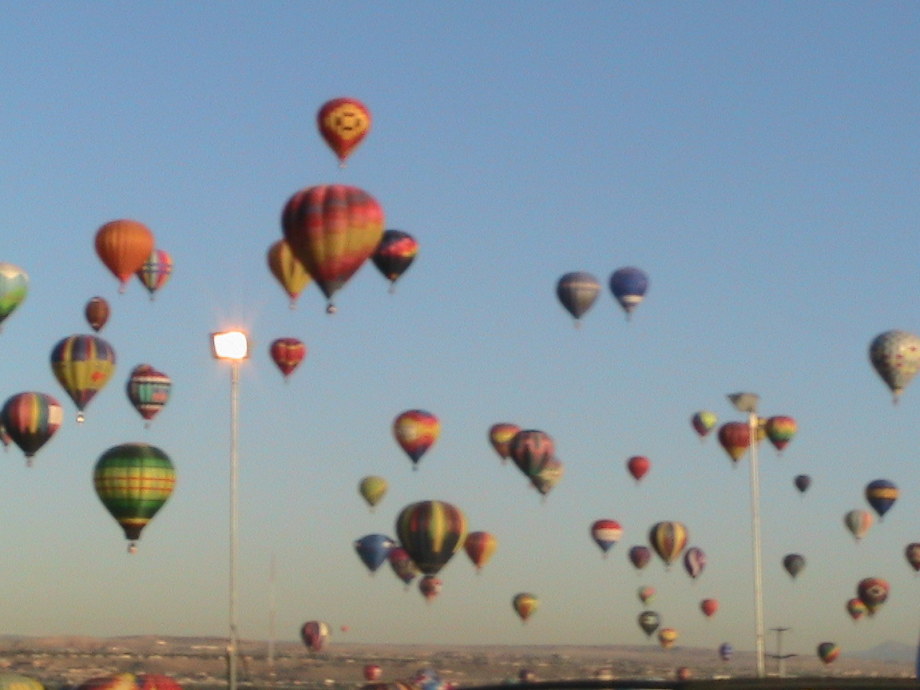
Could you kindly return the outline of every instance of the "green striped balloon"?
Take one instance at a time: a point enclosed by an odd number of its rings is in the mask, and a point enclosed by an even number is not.
[[[159,448],[143,443],[126,443],[109,449],[98,459],[94,472],[94,484],[96,492],[103,504],[123,529],[126,538],[131,541],[129,552],[134,552],[142,530],[163,505],[172,493],[176,479],[176,473],[168,456]]]

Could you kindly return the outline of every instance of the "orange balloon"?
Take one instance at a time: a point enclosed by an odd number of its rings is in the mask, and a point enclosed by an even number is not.
[[[370,129],[372,120],[370,112],[365,105],[356,99],[343,97],[330,100],[321,107],[317,115],[317,124],[321,135],[340,160],[340,166],[344,167],[346,159],[364,138]]]
[[[97,254],[103,263],[120,281],[119,292],[124,292],[127,282],[137,271],[141,269],[154,250],[155,238],[149,228],[140,222],[128,219],[119,219],[104,224],[97,231],[95,238],[95,247]]]

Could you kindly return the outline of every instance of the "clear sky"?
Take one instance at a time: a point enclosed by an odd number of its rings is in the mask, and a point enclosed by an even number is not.
[[[229,370],[210,356],[208,333],[234,324],[249,328],[256,347],[241,379],[240,632],[247,639],[269,638],[270,591],[277,602],[277,637],[293,640],[305,619],[326,619],[340,640],[366,642],[642,644],[636,588],[655,586],[654,608],[687,646],[754,648],[748,466],[733,466],[712,436],[701,444],[687,421],[700,408],[740,420],[724,396],[739,389],[760,393],[762,414],[795,416],[800,432],[780,458],[768,444],[761,451],[766,625],[791,627],[785,646],[810,655],[819,641],[835,640],[845,652],[888,641],[915,642],[920,582],[902,556],[906,543],[919,540],[918,390],[908,389],[898,406],[868,363],[868,343],[889,328],[920,332],[917,304],[920,209],[920,6],[913,2],[475,3],[39,2],[5,7],[0,30],[0,259],[22,266],[31,276],[31,293],[0,333],[3,397],[27,389],[55,394],[65,406],[66,423],[27,469],[17,448],[5,453],[0,468],[3,633],[223,635],[227,629]],[[356,184],[381,201],[388,226],[413,233],[422,249],[394,293],[369,264],[339,293],[337,315],[328,316],[315,285],[305,290],[295,311],[266,268],[265,250],[280,237],[281,207],[300,188],[327,183]],[[464,510],[471,529],[495,533],[499,551],[479,576],[462,552],[442,571],[443,594],[429,605],[385,568],[370,577],[351,545],[367,533],[393,534],[394,517],[407,502],[446,499]],[[155,444],[171,455],[179,476],[175,494],[146,530],[134,557],[92,490],[92,467],[106,448],[132,440]],[[101,334],[118,352],[118,371],[87,409],[84,425],[50,371],[49,351],[61,337],[88,331],[82,308],[94,294],[110,300],[114,314]],[[93,251],[95,229],[119,216],[144,221],[175,260],[174,276],[152,302],[137,281],[123,295]],[[544,502],[513,465],[502,465],[485,437],[492,423],[506,421],[551,433],[567,474]],[[658,520],[682,520],[709,563],[697,581],[657,560],[637,573],[625,555]],[[344,95],[361,99],[373,111],[373,130],[343,170],[315,131],[315,112],[325,100]],[[148,430],[126,399],[124,385],[131,367],[145,361],[173,377],[173,398]],[[390,434],[393,417],[410,407],[431,410],[442,421],[442,435],[415,471]],[[881,476],[901,487],[901,500],[859,545],[842,526],[844,512],[864,507],[863,486]],[[592,271],[606,288],[577,330],[554,296],[557,277],[575,270]],[[606,289],[612,270],[640,265],[652,280],[646,300],[628,323]],[[867,575],[889,579],[891,598],[873,619],[851,622],[843,607]],[[286,385],[267,355],[268,343],[281,335],[304,339],[310,355]],[[590,523],[604,517],[621,521],[625,535],[604,560],[587,534]],[[391,490],[372,514],[356,492],[367,474],[385,475]],[[520,590],[538,594],[542,607],[523,627],[509,604]],[[636,453],[649,456],[653,470],[637,487],[624,468]],[[789,552],[805,554],[807,567],[794,583],[780,567]],[[721,611],[706,620],[697,607],[703,597],[717,597]],[[800,496],[791,481],[800,472],[813,477],[811,491]]]

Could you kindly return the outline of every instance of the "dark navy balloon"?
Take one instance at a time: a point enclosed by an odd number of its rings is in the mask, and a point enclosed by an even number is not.
[[[616,270],[610,275],[609,286],[612,294],[626,313],[628,318],[631,313],[643,300],[648,288],[649,282],[647,274],[640,269],[633,267],[625,267]]]
[[[811,479],[809,475],[801,474],[794,477],[794,484],[798,491],[803,493],[809,489],[811,483]]]
[[[866,486],[865,493],[866,500],[881,518],[892,506],[899,496],[899,490],[892,482],[882,479],[878,479],[871,482]]]

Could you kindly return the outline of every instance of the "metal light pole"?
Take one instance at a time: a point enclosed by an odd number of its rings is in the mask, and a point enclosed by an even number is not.
[[[755,612],[755,647],[758,679],[766,676],[762,562],[762,554],[760,516],[760,493],[757,437],[758,429],[757,407],[760,397],[752,393],[734,393],[727,396],[737,410],[748,414],[750,458],[750,476],[751,510]]]
[[[796,654],[783,654],[782,647],[782,634],[792,629],[789,627],[775,627],[770,629],[772,631],[776,633],[777,647],[777,651],[775,655],[771,655],[777,660],[777,670],[779,678],[785,678],[785,660],[796,656]]]
[[[238,627],[237,614],[237,570],[238,548],[238,478],[239,382],[240,362],[249,356],[249,345],[246,333],[241,331],[227,331],[211,334],[213,356],[217,359],[228,361],[231,365],[230,466],[230,475],[229,542],[230,546],[229,563],[229,634],[227,650],[228,662],[228,690],[237,690]]]

